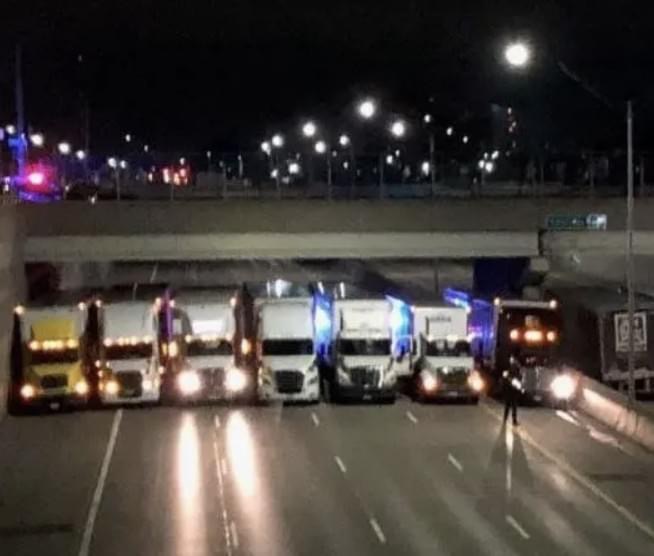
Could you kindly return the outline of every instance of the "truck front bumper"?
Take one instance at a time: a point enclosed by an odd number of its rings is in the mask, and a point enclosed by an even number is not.
[[[320,383],[317,376],[313,382],[306,381],[300,392],[280,392],[276,386],[270,382],[264,381],[259,387],[258,396],[261,401],[302,402],[318,402],[320,399]]]

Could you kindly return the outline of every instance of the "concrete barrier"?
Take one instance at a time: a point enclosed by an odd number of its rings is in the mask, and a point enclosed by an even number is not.
[[[620,433],[650,450],[654,451],[654,409],[640,402],[635,402],[631,408],[625,395],[578,372],[575,372],[578,386],[575,404],[577,409],[596,419]]]

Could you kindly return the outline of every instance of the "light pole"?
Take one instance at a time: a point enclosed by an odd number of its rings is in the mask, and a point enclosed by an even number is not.
[[[314,138],[317,132],[317,126],[313,121],[309,120],[302,125],[302,134],[305,138],[310,140]],[[313,153],[310,147],[307,153],[307,180],[309,189],[313,184],[314,179],[313,162]]]
[[[631,99],[626,106],[627,160],[627,180],[626,211],[626,247],[625,251],[627,298],[628,342],[627,366],[628,372],[628,399],[631,406],[635,401],[635,343],[634,333],[635,299],[634,282],[635,264],[633,252],[634,218],[633,149],[633,111]],[[515,42],[506,46],[504,54],[506,60],[511,67],[519,69],[528,66],[532,56],[529,46],[523,42]],[[563,74],[579,85],[590,94],[609,108],[613,108],[613,104],[592,87],[583,79],[559,60],[556,64]]]
[[[331,199],[332,197],[332,174],[331,153],[329,148],[325,141],[320,140],[315,143],[314,148],[315,152],[319,155],[326,155],[327,172],[327,176],[328,198]]]
[[[356,159],[354,151],[354,147],[352,142],[350,138],[347,134],[341,134],[339,138],[339,145],[344,149],[348,149],[350,157],[351,172],[350,191],[350,198],[353,198],[354,196],[356,185]]]
[[[279,159],[276,155],[274,163],[274,178],[276,183],[277,193],[278,197],[281,198],[281,187],[279,167],[278,162]],[[271,142],[273,149],[281,149],[285,144],[284,137],[278,133],[272,136]]]

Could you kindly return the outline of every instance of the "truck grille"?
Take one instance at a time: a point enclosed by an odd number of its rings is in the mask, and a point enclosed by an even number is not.
[[[199,370],[201,378],[202,388],[209,391],[217,391],[222,390],[224,382],[224,377],[225,373],[223,368],[203,368]]]
[[[462,385],[466,384],[468,376],[468,372],[466,368],[451,368],[447,374],[441,372],[440,376],[443,383],[451,385]]]
[[[65,388],[68,384],[68,380],[67,375],[63,374],[59,374],[55,375],[50,375],[42,377],[40,381],[41,387],[46,390],[49,389]]]
[[[353,367],[349,368],[349,372],[351,380],[354,386],[363,387],[378,387],[380,376],[380,371],[376,369],[367,367]]]
[[[138,397],[142,395],[142,374],[138,371],[125,371],[116,373],[116,379],[120,387],[120,395],[123,397]]]
[[[278,371],[275,371],[275,380],[278,392],[283,393],[298,393],[302,391],[304,377],[301,372],[292,370],[282,370]]]

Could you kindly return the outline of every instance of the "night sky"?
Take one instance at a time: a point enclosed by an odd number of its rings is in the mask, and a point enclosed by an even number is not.
[[[529,110],[545,139],[588,147],[613,147],[623,143],[623,102],[630,96],[636,101],[638,148],[651,147],[654,94],[654,9],[645,2],[494,1],[490,2],[443,1],[313,2],[297,0],[240,0],[171,2],[29,1],[3,0],[0,45],[0,117],[7,122],[13,119],[13,46],[19,39],[23,44],[27,117],[31,125],[77,141],[80,135],[83,98],[91,107],[92,146],[97,149],[113,147],[126,132],[161,149],[255,149],[263,136],[277,128],[288,130],[308,115],[336,124],[350,118],[352,102],[364,91],[378,95],[386,109],[409,115],[429,110],[442,125],[485,114],[492,103]],[[501,47],[508,39],[526,37],[537,53],[534,66],[525,74],[510,73],[501,63]],[[558,71],[556,61],[561,60],[617,105],[613,110],[605,107]]]

